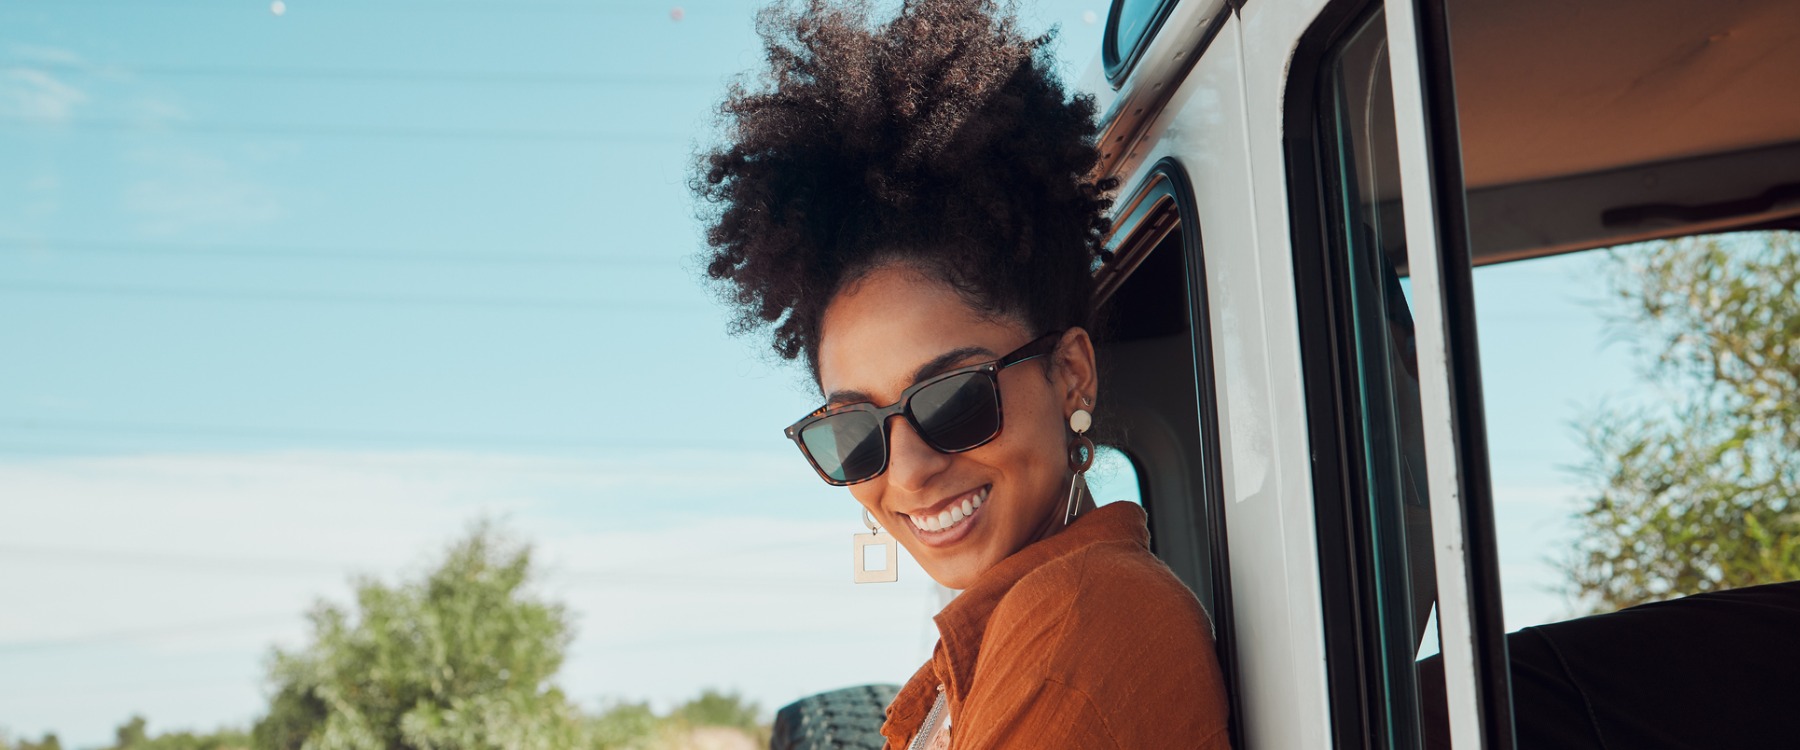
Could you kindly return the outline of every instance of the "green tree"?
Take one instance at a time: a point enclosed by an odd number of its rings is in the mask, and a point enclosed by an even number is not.
[[[1684,238],[1621,248],[1611,254],[1613,292],[1624,302],[1623,330],[1636,336],[1652,359],[1651,374],[1671,398],[1656,407],[1602,409],[1584,428],[1588,458],[1579,470],[1597,489],[1577,516],[1579,538],[1564,566],[1574,593],[1587,610],[1600,612],[1676,596],[1800,578],[1800,233],[1769,232]]]
[[[590,723],[590,747],[596,750],[684,750],[714,746],[701,736],[722,729],[731,730],[759,746],[767,746],[770,738],[770,727],[762,723],[757,705],[746,701],[737,693],[707,689],[699,696],[675,708],[666,715],[660,717],[645,703],[617,702],[603,709]]]
[[[15,740],[8,740],[4,735],[0,735],[0,750],[62,750],[61,742],[55,733],[46,733],[40,741],[35,742],[22,738]]]
[[[664,719],[656,715],[647,703],[620,702],[604,708],[590,723],[589,732],[593,748],[597,750],[651,750],[667,744],[668,733]]]
[[[189,732],[176,732],[153,736],[149,733],[147,720],[141,716],[134,716],[115,730],[116,743],[106,750],[247,750],[250,746],[250,736],[244,732],[227,729],[208,734],[197,734]]]
[[[452,547],[437,567],[421,580],[390,586],[369,579],[357,583],[355,613],[323,601],[311,612],[311,643],[300,651],[274,651],[270,672],[275,689],[269,714],[256,725],[253,735],[258,750],[458,750],[466,748],[559,749],[585,745],[583,720],[553,681],[571,635],[563,607],[534,598],[528,591],[531,569],[530,548],[507,540],[486,522]]]
[[[759,707],[754,702],[747,702],[736,692],[721,692],[710,688],[703,691],[701,695],[674,709],[670,715],[671,719],[696,727],[724,727],[741,729],[754,735],[762,730]]]

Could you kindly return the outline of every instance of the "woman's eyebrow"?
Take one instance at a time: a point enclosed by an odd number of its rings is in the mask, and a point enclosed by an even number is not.
[[[976,355],[984,355],[990,359],[998,356],[991,350],[981,346],[965,346],[945,352],[926,362],[916,369],[910,381],[909,386],[954,368],[961,362]],[[839,390],[827,395],[827,405],[846,403],[871,402],[872,398],[866,393],[858,390]]]
[[[984,347],[978,346],[965,346],[945,352],[920,366],[915,372],[912,377],[911,383],[915,384],[929,378],[951,369],[964,360],[976,355],[984,355],[990,358],[998,358],[997,354]]]

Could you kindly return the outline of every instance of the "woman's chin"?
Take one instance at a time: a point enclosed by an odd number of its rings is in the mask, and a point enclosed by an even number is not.
[[[953,551],[933,550],[932,558],[920,560],[921,565],[934,581],[947,588],[958,590],[965,589],[972,585],[997,561],[972,544]]]
[[[959,591],[963,590],[971,586],[978,577],[978,572],[967,570],[959,566],[949,569],[934,569],[935,566],[926,568],[927,574],[938,584],[946,588]]]

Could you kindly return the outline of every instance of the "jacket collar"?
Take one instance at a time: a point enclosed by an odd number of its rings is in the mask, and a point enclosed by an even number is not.
[[[1085,513],[1057,534],[1027,546],[983,572],[976,582],[957,596],[934,617],[941,637],[929,662],[917,672],[891,704],[887,726],[908,733],[915,731],[935,698],[936,687],[943,684],[953,715],[967,694],[989,619],[998,605],[1020,580],[1044,565],[1099,543],[1130,541],[1148,549],[1149,537],[1144,509],[1129,502],[1113,502]],[[909,737],[887,737],[899,746],[904,746]]]

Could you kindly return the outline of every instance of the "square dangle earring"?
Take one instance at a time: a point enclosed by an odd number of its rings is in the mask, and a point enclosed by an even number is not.
[[[865,508],[862,517],[870,533],[853,535],[854,544],[853,579],[855,583],[897,582],[898,543],[891,534],[883,534]],[[869,547],[882,547],[884,565],[879,568],[869,568]]]

